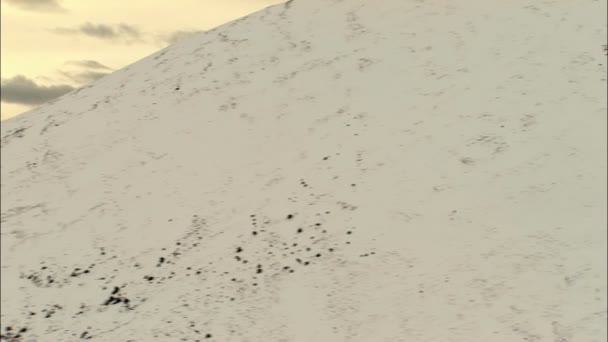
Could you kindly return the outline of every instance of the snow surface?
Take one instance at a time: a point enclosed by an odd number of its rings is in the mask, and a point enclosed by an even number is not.
[[[166,48],[47,105],[2,123],[1,305],[3,341],[61,341],[286,341],[304,342],[499,341],[606,341],[606,171],[606,1],[507,1],[299,0],[273,6]]]

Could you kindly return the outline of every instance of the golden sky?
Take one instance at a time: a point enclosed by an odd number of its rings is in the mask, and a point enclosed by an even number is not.
[[[6,119],[38,106],[74,88],[87,84],[93,80],[136,61],[193,32],[209,29],[285,0],[1,0],[1,71],[2,85],[1,120]]]

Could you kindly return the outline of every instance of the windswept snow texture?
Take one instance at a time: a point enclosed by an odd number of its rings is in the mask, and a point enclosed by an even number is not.
[[[38,109],[2,123],[2,278],[2,341],[154,341],[347,342],[455,341],[602,342],[606,340],[606,43],[606,1],[296,0],[273,6],[171,46]]]

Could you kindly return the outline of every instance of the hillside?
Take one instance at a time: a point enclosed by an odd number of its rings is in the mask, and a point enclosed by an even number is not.
[[[298,0],[276,5],[168,47],[42,107],[2,123],[1,204],[1,296],[3,341],[283,341],[287,342],[516,341],[606,341],[606,325],[606,171],[606,1],[426,1]]]

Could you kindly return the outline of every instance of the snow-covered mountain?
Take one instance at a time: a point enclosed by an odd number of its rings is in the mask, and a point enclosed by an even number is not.
[[[606,101],[606,1],[576,1],[296,0],[273,6],[171,46],[42,107],[2,123],[1,297],[3,341],[284,341],[288,342],[515,341],[606,341]]]

